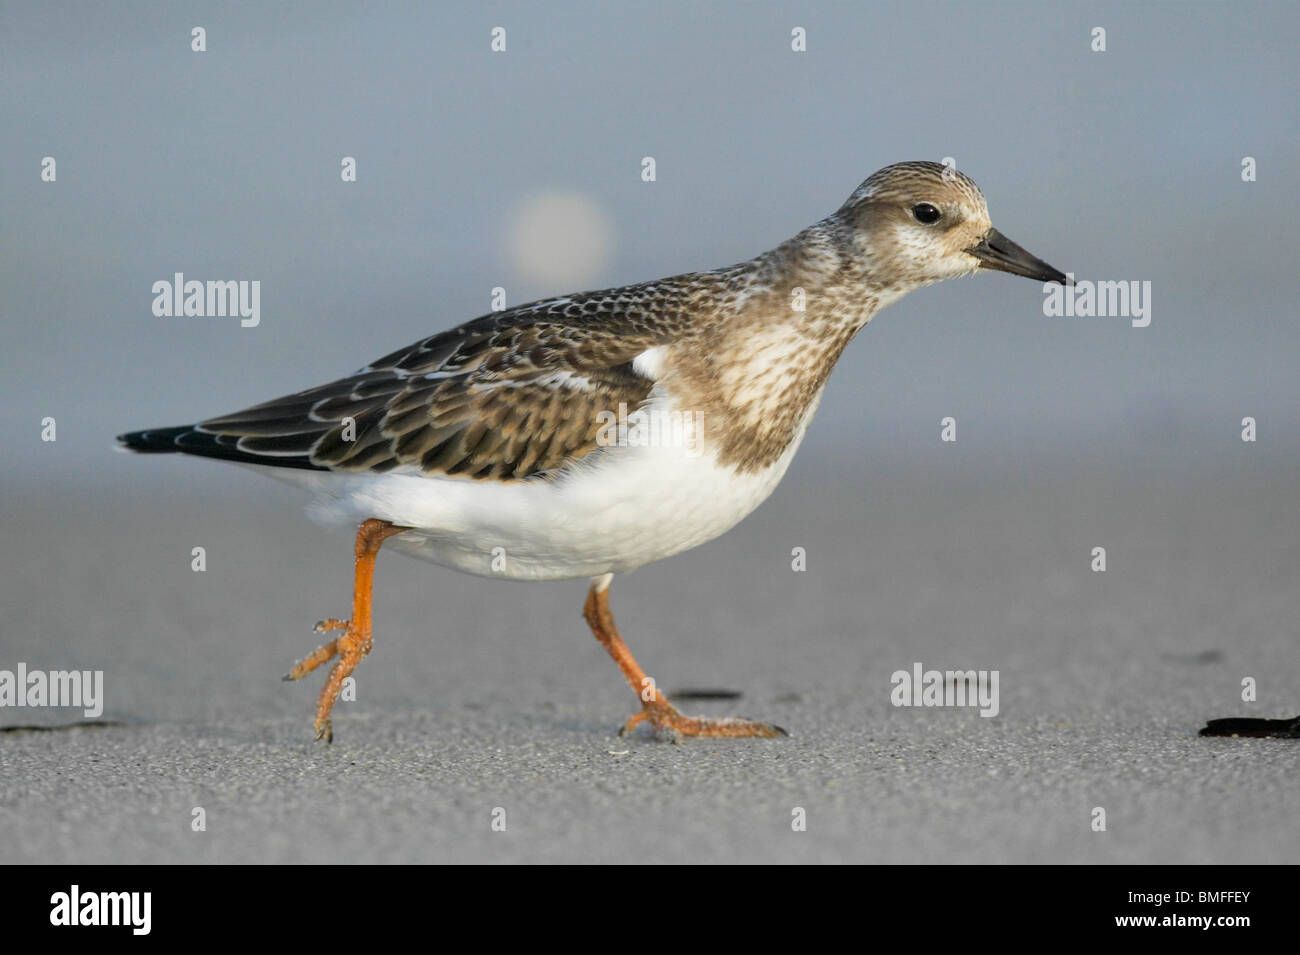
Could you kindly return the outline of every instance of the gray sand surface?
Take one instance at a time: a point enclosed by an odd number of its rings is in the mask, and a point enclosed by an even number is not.
[[[334,746],[311,743],[310,722],[319,679],[284,685],[279,676],[317,642],[309,624],[349,607],[350,537],[304,521],[297,492],[231,467],[224,490],[192,483],[201,461],[113,458],[114,475],[125,485],[151,469],[153,483],[107,496],[64,488],[31,488],[3,509],[3,666],[104,669],[108,727],[0,733],[0,862],[739,861],[934,862],[1295,862],[1300,856],[1300,743],[1282,740],[1207,740],[1195,734],[1208,717],[1293,716],[1300,707],[1296,576],[1300,539],[1294,482],[1276,474],[1179,481],[1168,476],[980,479],[920,474],[830,477],[805,460],[771,502],[727,537],[616,581],[612,603],[629,645],[665,688],[722,687],[743,692],[739,701],[694,703],[682,709],[768,718],[792,731],[787,740],[663,742],[614,734],[636,701],[580,619],[583,583],[524,584],[470,578],[395,554],[381,556],[376,593],[376,649],[358,671],[358,701],[338,704]],[[892,707],[889,674],[912,666],[999,669],[1002,712],[987,720],[968,710]],[[1,709],[3,726],[77,723],[73,711]],[[1242,703],[1240,680],[1256,677],[1261,701]],[[1088,569],[1095,545],[1108,547],[1107,573]],[[208,571],[190,570],[190,549],[206,547]],[[794,546],[807,548],[808,572],[789,569]],[[1105,807],[1109,831],[1091,832],[1090,811]],[[190,830],[195,806],[206,810],[206,832]],[[806,810],[807,831],[791,831],[794,807]],[[505,809],[506,831],[491,829],[495,808]]]

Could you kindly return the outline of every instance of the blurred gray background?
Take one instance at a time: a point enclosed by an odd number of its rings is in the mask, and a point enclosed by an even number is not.
[[[458,9],[342,4],[41,4],[0,4],[0,439],[4,440],[0,667],[105,668],[110,728],[0,735],[0,857],[8,861],[519,859],[942,861],[1296,861],[1296,745],[1280,741],[1203,741],[1193,735],[1207,717],[1295,715],[1300,694],[1297,648],[1300,419],[1296,278],[1300,12],[1295,4],[467,4]],[[340,709],[332,751],[306,745],[317,684],[283,687],[277,676],[315,643],[308,625],[349,605],[350,535],[307,524],[296,491],[214,461],[114,454],[112,436],[127,429],[191,422],[332,379],[411,341],[488,311],[496,285],[511,303],[728,264],[764,251],[835,209],[867,174],[893,161],[951,157],[984,188],[996,226],[1048,262],[1081,278],[1150,280],[1153,320],[1044,317],[1036,283],[994,274],[923,289],[879,315],[843,356],[804,447],[774,499],[730,536],[615,584],[614,606],[633,650],[666,687],[721,685],[744,691],[739,708],[795,731],[782,743],[661,745],[609,735],[635,703],[579,619],[583,585],[482,582],[393,555],[380,559],[374,655],[359,672],[361,699]],[[916,661],[1002,669],[1001,717],[889,707],[888,675]],[[180,270],[189,278],[261,280],[261,320],[154,317],[152,284]],[[521,807],[512,842],[486,836],[486,811],[497,804]],[[69,723],[68,711],[0,710],[0,726]],[[1087,811],[1104,803],[1124,831],[1091,834]],[[208,834],[189,833],[191,806],[218,807]],[[814,807],[803,841],[788,832],[791,805]],[[1242,677],[1260,678],[1260,703],[1239,701]],[[1088,570],[1092,546],[1109,549],[1106,575]],[[958,419],[957,444],[939,442],[939,419]],[[790,572],[793,546],[808,548],[809,572]],[[189,570],[194,545],[208,548],[208,573]],[[357,158],[358,182],[340,181],[341,157]],[[1241,442],[1242,417],[1257,418],[1259,441]],[[190,51],[192,27],[206,28],[207,53]],[[43,156],[57,159],[57,182],[40,181]],[[643,156],[656,158],[657,182],[640,180]],[[791,51],[792,28],[807,30],[807,53]],[[1258,182],[1241,181],[1244,156],[1257,160]],[[490,51],[492,28],[506,29],[506,53]],[[57,419],[57,442],[40,441],[45,416]],[[1093,27],[1106,29],[1107,52],[1091,51]]]

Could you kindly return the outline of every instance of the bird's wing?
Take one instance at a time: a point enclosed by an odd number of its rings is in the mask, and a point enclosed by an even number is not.
[[[477,319],[382,358],[351,376],[183,429],[136,433],[161,437],[170,447],[138,447],[142,450],[172,450],[265,465],[328,470],[384,472],[402,466],[431,475],[453,475],[476,479],[520,480],[553,470],[596,449],[602,411],[634,410],[648,397],[654,382],[633,367],[634,357],[663,340],[675,322],[651,288],[632,295],[627,289],[553,300]]]

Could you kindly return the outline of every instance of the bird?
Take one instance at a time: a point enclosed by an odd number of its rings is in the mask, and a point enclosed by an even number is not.
[[[345,680],[373,647],[371,598],[376,558],[382,546],[470,574],[516,580],[589,580],[583,617],[641,701],[620,734],[647,722],[656,737],[777,737],[788,733],[772,723],[734,717],[691,717],[680,713],[635,660],[615,623],[609,600],[613,578],[719,537],[757,508],[777,487],[807,431],[832,369],[851,340],[881,310],[909,292],[946,279],[992,270],[1065,286],[1071,279],[993,229],[983,193],[972,179],[949,164],[918,161],[888,165],[865,179],[836,211],[767,252],[733,265],[621,287],[563,295],[486,314],[381,357],[344,378],[191,425],[135,431],[118,436],[120,447],[140,453],[178,453],[238,463],[306,489],[316,519],[355,528],[352,616],[319,621],[317,633],[339,633],[294,665],[284,679],[297,680],[334,659],[316,703],[314,739],[333,741],[332,709]]]

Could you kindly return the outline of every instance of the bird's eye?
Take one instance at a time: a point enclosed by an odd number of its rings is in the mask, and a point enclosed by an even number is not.
[[[912,214],[917,221],[923,224],[932,224],[938,221],[941,217],[942,213],[935,205],[923,202],[913,206],[911,210]]]

